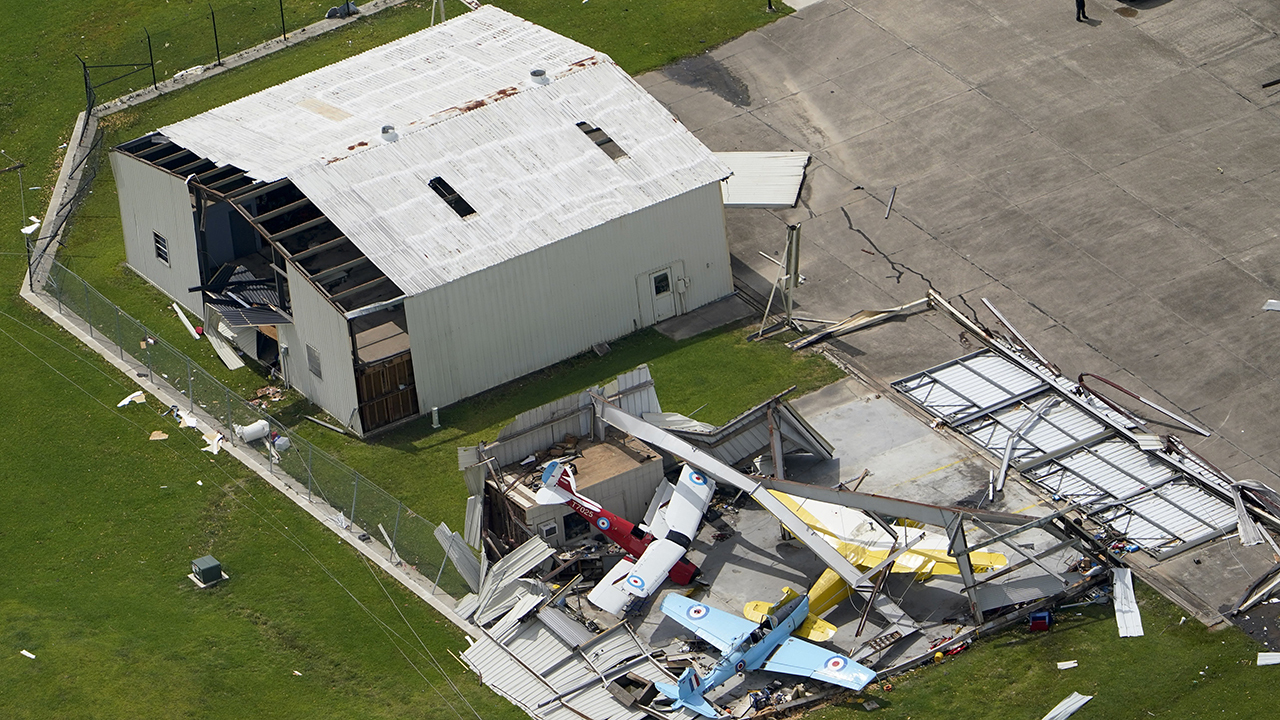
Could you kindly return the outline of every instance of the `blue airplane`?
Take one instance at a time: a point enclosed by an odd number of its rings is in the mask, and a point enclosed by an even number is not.
[[[658,683],[654,686],[665,696],[674,701],[671,710],[687,707],[709,718],[723,717],[703,696],[736,674],[759,669],[809,677],[840,685],[857,691],[876,678],[876,673],[846,657],[790,635],[809,615],[809,600],[807,595],[795,598],[758,624],[744,618],[699,603],[679,594],[673,593],[666,596],[660,606],[662,612],[717,648],[723,657],[704,679],[691,668],[686,669],[675,685]]]

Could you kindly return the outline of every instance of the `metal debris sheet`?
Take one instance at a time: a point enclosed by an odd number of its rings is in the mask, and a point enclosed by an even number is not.
[[[894,387],[946,424],[970,437],[1000,459],[1012,439],[1009,465],[1063,503],[1082,503],[1087,514],[1140,548],[1160,558],[1234,530],[1237,520],[1228,481],[1188,453],[1179,454],[1139,442],[1132,420],[1103,405],[1073,382],[1029,362],[1007,357],[992,349],[985,349],[897,381]],[[1031,416],[1044,406],[1038,418]]]
[[[724,201],[725,207],[766,208],[788,208],[796,205],[810,155],[802,152],[717,152],[714,156],[733,171],[733,175],[723,182]]]
[[[1120,637],[1139,637],[1144,635],[1141,617],[1132,585],[1132,571],[1127,568],[1113,568],[1113,600]]]

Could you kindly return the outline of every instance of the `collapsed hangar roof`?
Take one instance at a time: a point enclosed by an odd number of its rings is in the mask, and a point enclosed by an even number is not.
[[[408,295],[420,293],[729,176],[730,171],[666,110],[606,55],[490,5],[164,128],[160,132],[183,147],[220,165],[235,165],[260,182],[288,178]],[[440,177],[476,212],[460,215],[429,183]],[[380,130],[394,125],[394,140],[386,141]],[[533,68],[545,71],[544,83],[530,75]]]

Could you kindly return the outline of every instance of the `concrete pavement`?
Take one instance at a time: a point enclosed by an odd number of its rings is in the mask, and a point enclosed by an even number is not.
[[[1087,1],[1092,24],[1077,23],[1067,0],[824,0],[696,58],[638,78],[713,150],[795,150],[813,153],[799,205],[795,209],[727,211],[737,280],[766,295],[775,269],[756,252],[780,253],[787,223],[802,223],[802,271],[809,279],[796,296],[802,316],[835,319],[920,298],[930,285],[993,325],[979,298],[988,297],[1034,344],[1070,376],[1086,371],[1106,376],[1217,431],[1209,440],[1179,432],[1198,451],[1235,478],[1254,478],[1280,488],[1280,377],[1271,357],[1280,340],[1280,314],[1260,310],[1280,280],[1280,146],[1279,87],[1260,87],[1280,77],[1280,6],[1260,0]],[[934,312],[861,331],[834,343],[870,376],[886,382],[965,353],[956,324]],[[1164,565],[1172,583],[1191,591],[1206,610],[1221,613],[1271,557],[1221,542]],[[1212,584],[1190,555],[1213,560]],[[895,186],[896,197],[888,220],[885,207]]]

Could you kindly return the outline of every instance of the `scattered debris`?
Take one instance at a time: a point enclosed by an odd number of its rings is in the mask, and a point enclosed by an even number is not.
[[[35,659],[36,656],[25,649],[19,651],[22,655],[30,659]]]
[[[242,368],[245,364],[233,347],[225,341],[219,337],[217,333],[208,333],[206,336],[220,359],[230,370],[234,370]]]
[[[346,431],[342,428],[331,424],[309,415],[304,415],[305,419],[326,428],[342,434],[346,434]]]
[[[145,395],[143,391],[136,391],[119,402],[116,407],[123,407],[131,403],[145,403]]]
[[[1120,637],[1138,637],[1144,634],[1140,613],[1134,593],[1132,582],[1132,571],[1127,568],[1113,568],[1112,573],[1114,589],[1113,593],[1115,610]]]
[[[1088,696],[1074,692],[1052,709],[1042,720],[1064,720],[1069,717],[1094,697]]]
[[[162,431],[157,430],[152,432],[149,437],[150,441],[164,440],[168,438],[168,434]]]
[[[28,218],[32,223],[21,228],[22,235],[30,235],[36,232],[36,230],[41,226],[41,220],[35,216],[31,216]]]
[[[1068,669],[1072,669],[1078,667],[1078,661],[1072,660],[1070,661],[1063,661],[1057,663],[1057,669],[1062,670]]]
[[[1236,608],[1232,611],[1232,615],[1236,615],[1249,609],[1263,601],[1280,586],[1280,564],[1276,564],[1253,583],[1244,595]]]
[[[863,310],[839,322],[786,344],[788,348],[795,350],[804,348],[831,337],[836,337],[878,324],[894,317],[928,307],[928,298],[923,298],[911,303],[891,308],[880,310]]]
[[[1259,652],[1257,656],[1257,666],[1274,665],[1280,665],[1280,652]]]
[[[217,455],[221,449],[221,445],[225,440],[224,436],[219,432],[214,431],[204,434],[203,438],[207,443],[206,447],[202,448],[202,451]],[[198,484],[201,484],[198,480]]]
[[[293,673],[296,676],[302,676],[302,673],[296,670],[294,670]]]
[[[179,305],[175,301],[172,306],[184,326],[190,334],[195,340],[199,340],[201,336],[192,325]]]
[[[1276,300],[1267,300],[1262,309],[1265,311],[1280,311],[1280,301]]]

